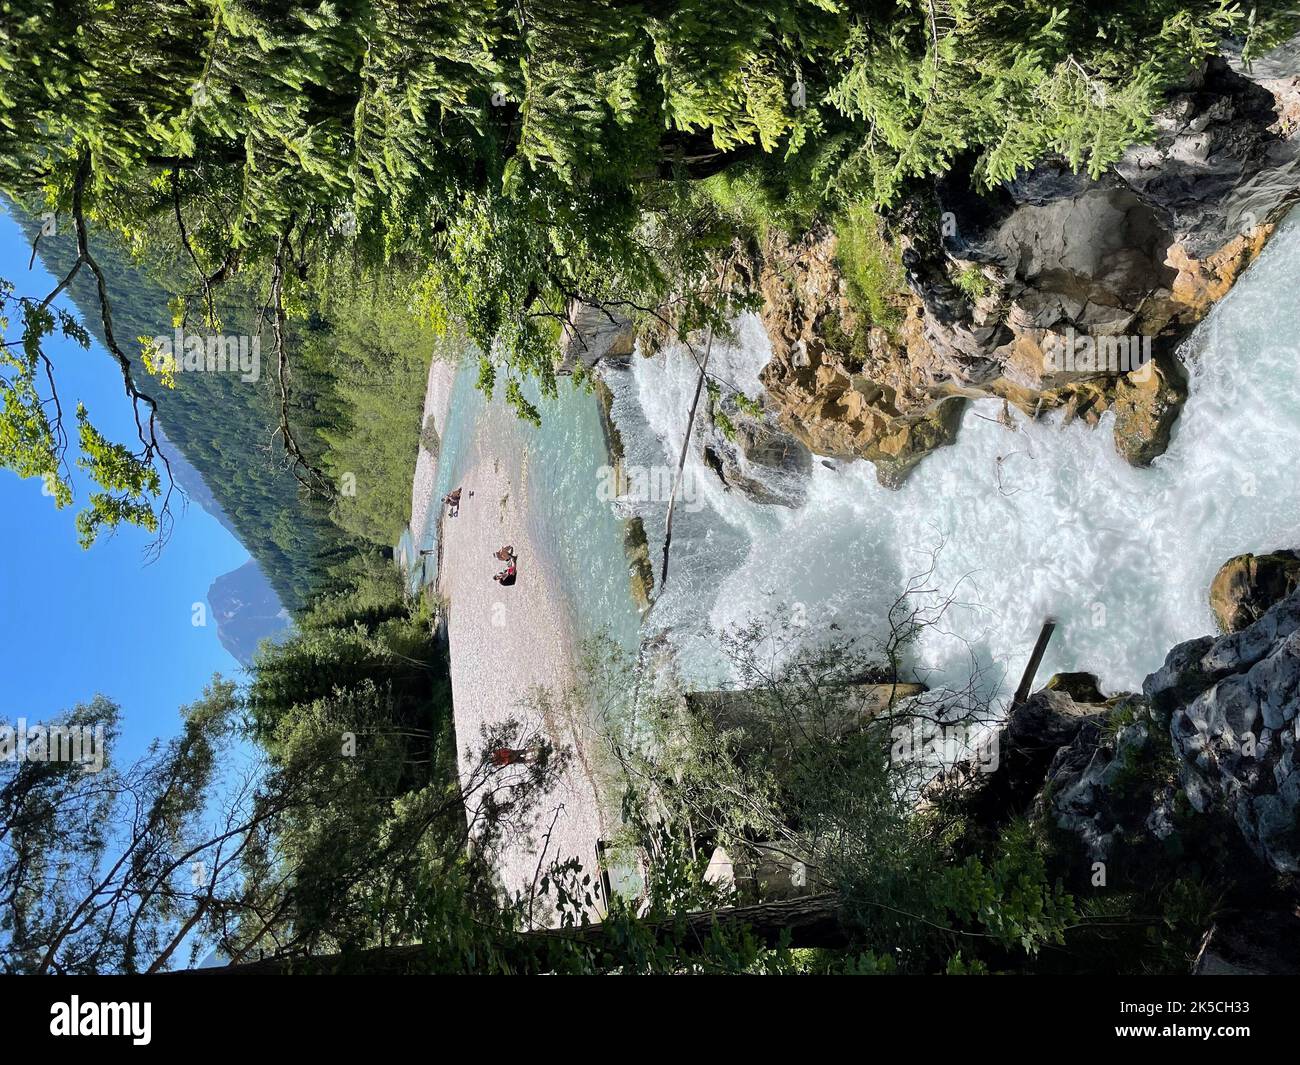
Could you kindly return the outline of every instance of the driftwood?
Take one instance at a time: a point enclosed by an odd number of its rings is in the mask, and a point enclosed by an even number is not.
[[[1013,700],[1013,706],[1020,706],[1028,699],[1033,687],[1034,680],[1041,662],[1054,631],[1056,624],[1055,620],[1049,617],[1044,622]]]
[[[834,730],[839,731],[859,726],[907,698],[921,694],[927,690],[925,685],[912,682],[883,683],[875,681],[852,681],[843,685],[846,694],[836,708]],[[764,689],[757,692],[748,690],[727,690],[687,693],[686,702],[690,710],[713,721],[720,728],[738,728],[754,722],[750,709],[755,698],[762,698]]]
[[[699,403],[706,381],[708,361],[711,353],[714,332],[710,328],[703,359],[700,365],[698,380],[689,414],[686,431],[669,502],[667,513],[662,563],[659,585],[661,591],[667,580],[675,504],[683,474]]]

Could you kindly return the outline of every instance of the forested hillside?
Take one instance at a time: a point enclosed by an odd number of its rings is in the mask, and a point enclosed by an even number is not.
[[[237,372],[177,373],[174,388],[154,388],[167,436],[201,474],[216,501],[285,604],[295,612],[307,602],[323,571],[349,554],[349,539],[331,519],[329,499],[303,491],[273,435],[276,425],[275,368],[262,361],[258,381],[245,382]],[[139,366],[142,348],[137,338],[172,334],[171,294],[114,239],[98,236],[92,244],[107,278],[115,329],[127,353]],[[318,321],[309,342],[318,355],[319,373],[305,371],[293,394],[295,419],[307,427],[323,424],[338,426],[340,419],[328,370],[336,355],[333,342]],[[251,334],[254,330],[255,296],[236,285],[222,293],[221,308],[227,334]],[[81,270],[69,285],[69,294],[87,328],[103,343],[103,328],[92,274]],[[64,277],[77,254],[73,234],[67,230],[40,238],[36,253],[52,275]],[[41,221],[11,202],[7,205],[29,241],[35,241]],[[398,532],[386,527],[374,537],[380,544],[392,544]],[[410,439],[410,462],[413,466],[419,407]],[[148,381],[148,373],[140,364],[138,375]],[[303,436],[311,444],[316,440],[314,433]]]

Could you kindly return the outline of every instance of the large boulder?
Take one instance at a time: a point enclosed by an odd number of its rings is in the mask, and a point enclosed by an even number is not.
[[[1122,376],[1116,381],[1112,407],[1115,414],[1114,441],[1117,452],[1133,466],[1145,466],[1167,449],[1174,425],[1188,394],[1186,375],[1178,361],[1170,355],[1156,357],[1143,371]]]
[[[1089,672],[1075,671],[1054,674],[1045,685],[1045,690],[1062,692],[1070,697],[1075,704],[1101,704],[1106,702],[1106,696],[1101,692],[1096,675]]]
[[[1270,608],[1300,587],[1300,554],[1290,550],[1280,550],[1263,555],[1243,554],[1228,560],[1220,569],[1213,580],[1210,591],[1210,605],[1221,631],[1225,633],[1237,632],[1258,620]]]
[[[1057,752],[1073,743],[1082,732],[1095,738],[1110,709],[1092,674],[1074,673],[1055,675],[1044,688],[1011,709],[996,738],[997,772],[981,774],[973,764],[964,776],[963,808],[975,823],[991,827],[1026,811],[1039,792]]]
[[[764,410],[754,412],[742,409],[731,396],[720,398],[710,429],[697,435],[704,462],[718,477],[726,489],[736,489],[756,503],[798,507],[805,501],[813,462],[811,452],[805,444],[777,424],[775,417]]]
[[[1278,873],[1300,874],[1300,756],[1297,751],[1297,722],[1300,715],[1300,594],[1295,594],[1275,606],[1251,626],[1213,641],[1196,667],[1200,673],[1219,677],[1207,690],[1172,711],[1169,730],[1180,764],[1183,788],[1192,807],[1200,813],[1219,808],[1228,814],[1253,852]]]
[[[1116,707],[1103,730],[1082,729],[1069,745],[1057,751],[1036,804],[1039,816],[1078,841],[1087,860],[1108,862],[1122,846],[1127,875],[1180,850],[1180,832],[1195,823],[1225,832],[1216,845],[1255,855],[1261,871],[1293,875],[1300,872],[1300,757],[1297,753],[1297,721],[1300,714],[1300,595],[1299,591],[1274,606],[1255,622],[1236,633],[1190,641],[1171,649],[1164,665],[1145,680],[1143,693]]]

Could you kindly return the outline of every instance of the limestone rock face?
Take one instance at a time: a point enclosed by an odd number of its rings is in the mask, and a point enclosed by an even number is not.
[[[1033,417],[1054,408],[1093,424],[1112,410],[1117,451],[1134,465],[1145,465],[1164,451],[1187,392],[1186,379],[1173,351],[1260,252],[1278,216],[1300,187],[1300,47],[1280,50],[1250,76],[1215,57],[1169,100],[1150,144],[1135,147],[1099,179],[1072,172],[1062,160],[1049,160],[987,194],[977,194],[961,162],[935,186],[935,203],[904,206],[888,221],[905,267],[907,289],[890,324],[864,320],[851,304],[837,266],[835,236],[823,230],[794,245],[770,237],[750,281],[764,299],[763,317],[774,351],[762,378],[783,426],[818,456],[872,460],[883,483],[897,485],[927,452],[954,440],[964,398],[1001,398]],[[976,276],[963,292],[956,280]]]
[[[643,521],[640,516],[624,517],[624,546],[629,568],[629,585],[633,600],[642,612],[649,610],[654,594],[654,572]],[[612,415],[613,393],[600,374],[593,376],[593,382],[609,466],[613,472],[614,484],[623,484],[625,451],[621,435]]]
[[[556,369],[557,374],[572,374],[579,366],[591,369],[602,359],[631,355],[635,341],[633,324],[631,320],[614,311],[575,300],[570,304],[563,330],[560,362]]]
[[[949,363],[982,368],[966,378],[979,394],[1001,396],[1030,414],[1057,407],[1094,422],[1106,408],[1115,411],[1117,451],[1130,462],[1143,466],[1164,450],[1188,389],[1173,350],[1194,324],[1228,291],[1271,234],[1274,220],[1300,186],[1300,145],[1279,122],[1279,98],[1216,57],[1173,98],[1159,117],[1153,143],[1132,148],[1112,170],[1094,181],[1051,159],[987,196],[974,196],[964,175],[956,172],[938,186],[945,225],[940,258],[924,240],[917,241],[919,264],[908,278],[924,301],[924,335]],[[995,282],[994,291],[955,321],[947,298],[933,298],[931,278],[952,266],[979,268]],[[1135,369],[1132,361],[1090,355],[1138,341],[1151,358]],[[1079,338],[1086,338],[1076,359],[1054,357],[1081,348]]]
[[[1213,580],[1210,591],[1210,604],[1222,633],[1238,632],[1260,618],[1268,609],[1300,587],[1300,554],[1286,549],[1263,555],[1244,554],[1232,558],[1221,567]]]
[[[1165,842],[1173,833],[1172,808],[1175,790],[1167,766],[1172,767],[1168,739],[1137,696],[1128,696],[1111,711],[1123,715],[1124,723],[1114,728],[1114,722],[1091,723],[1056,753],[1047,772],[1045,785],[1036,802],[1036,815],[1076,840],[1086,863],[1111,863],[1122,853],[1129,877],[1140,878],[1140,869],[1159,860]]]
[[[1047,687],[1012,709],[997,738],[998,768],[995,773],[970,777],[970,795],[964,806],[976,824],[994,825],[1025,812],[1041,789],[1056,752],[1072,743],[1083,733],[1095,739],[1109,709],[1093,685],[1090,692],[1086,683],[1060,682],[1055,676]],[[1071,679],[1091,678],[1090,674],[1070,674]],[[1096,702],[1089,701],[1096,691]]]
[[[774,234],[759,262],[750,267],[763,295],[762,319],[772,344],[773,354],[761,377],[780,424],[812,453],[836,459],[864,458],[874,463],[881,483],[896,487],[924,454],[955,439],[962,401],[935,395],[928,384],[944,370],[919,333],[920,304],[911,298],[899,339],[882,328],[861,320],[849,300],[835,260],[836,238],[829,230],[816,230],[794,246]]]
[[[1300,590],[1296,589],[1235,632],[1188,641],[1171,648],[1162,666],[1146,678],[1141,692],[1104,696],[1089,673],[1061,674],[1010,712],[998,736],[1001,763],[986,778],[963,772],[940,797],[957,796],[961,815],[982,832],[991,833],[1025,813],[1047,841],[1055,872],[1080,892],[1135,889],[1203,878],[1222,886],[1224,905],[1205,934],[1193,973],[1296,972],[1300,931],[1295,891],[1300,864]],[[1245,573],[1252,556],[1243,556],[1224,567],[1226,572]],[[1295,563],[1296,555],[1279,552],[1278,565]]]
[[[1299,163],[1294,142],[1288,140],[1279,118],[1280,99],[1245,73],[1234,71],[1226,58],[1215,58],[1176,95],[1156,118],[1156,136],[1150,144],[1132,147],[1115,169],[1127,185],[1156,210],[1190,257],[1202,260],[1265,221],[1281,199],[1295,190]]]
[[[1226,810],[1253,851],[1279,873],[1300,873],[1300,756],[1297,751],[1297,717],[1300,712],[1300,594],[1292,594],[1242,631],[1220,637],[1211,644],[1197,663],[1201,675],[1218,678],[1197,697],[1173,709],[1169,726],[1189,803],[1200,813],[1216,806]]]
[[[643,613],[652,605],[654,590],[654,572],[642,517],[636,516],[626,521],[624,544],[629,563],[629,574],[630,586],[634,602]]]
[[[1040,816],[1079,841],[1088,860],[1110,862],[1121,844],[1129,867],[1160,859],[1161,843],[1172,842],[1182,824],[1199,815],[1203,822],[1228,824],[1231,844],[1251,854],[1273,873],[1300,873],[1300,757],[1297,753],[1297,718],[1300,711],[1300,591],[1283,600],[1240,632],[1187,642],[1171,649],[1163,667],[1148,677],[1142,693],[1115,706],[1124,715],[1109,728],[1111,736],[1083,729],[1055,755],[1036,805]]]
[[[766,410],[756,414],[741,410],[730,396],[721,400],[719,414],[710,430],[696,434],[706,466],[713,470],[726,488],[738,490],[756,503],[797,507],[806,500],[807,482],[812,470],[812,454],[803,442],[779,426],[775,417]],[[729,432],[722,432],[721,424],[729,426]]]

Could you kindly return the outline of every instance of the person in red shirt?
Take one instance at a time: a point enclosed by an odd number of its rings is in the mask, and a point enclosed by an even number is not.
[[[502,768],[518,764],[530,764],[537,761],[540,755],[540,750],[536,748],[518,749],[502,747],[495,749],[489,754],[488,759],[495,768]]]

